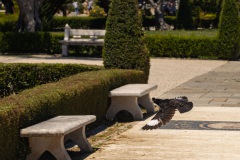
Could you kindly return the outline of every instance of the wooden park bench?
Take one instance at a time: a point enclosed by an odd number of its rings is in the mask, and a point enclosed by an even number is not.
[[[106,117],[109,120],[113,120],[119,111],[125,110],[131,113],[135,121],[136,120],[141,120],[143,119],[143,115],[141,110],[139,104],[144,107],[147,111],[147,113],[153,113],[155,112],[153,103],[150,98],[150,92],[156,89],[157,89],[157,85],[151,84],[128,84],[123,86],[122,86],[113,90],[109,92],[109,97],[111,97],[111,104],[107,112]]]
[[[27,160],[35,160],[39,159],[42,154],[46,151],[48,151],[58,160],[71,160],[71,159],[66,150],[64,146],[64,142],[71,140],[76,143],[83,152],[91,152],[92,148],[87,139],[85,133],[85,126],[95,121],[97,116],[91,115],[80,115],[78,116],[59,116],[26,128],[20,130],[21,137],[29,137],[29,145],[31,149],[31,153],[28,155]]]
[[[71,45],[78,45],[99,46],[103,46],[104,42],[104,37],[106,32],[105,30],[101,30],[83,29],[71,29],[69,25],[67,23],[64,30],[64,40],[59,41],[62,45],[62,56],[68,56],[68,46]]]

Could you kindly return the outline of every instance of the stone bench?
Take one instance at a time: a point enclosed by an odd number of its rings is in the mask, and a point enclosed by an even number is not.
[[[150,96],[150,92],[156,89],[157,89],[157,85],[151,84],[130,84],[119,87],[109,92],[109,97],[111,97],[111,104],[107,112],[106,117],[109,120],[113,120],[117,113],[120,111],[124,110],[130,112],[135,120],[141,120],[143,119],[143,115],[141,110],[139,106],[139,104],[143,106],[147,111],[147,113],[153,113],[155,112],[153,103],[151,100]]]
[[[80,116],[59,116],[26,128],[25,129],[21,129],[20,133],[21,137],[29,137],[29,145],[31,149],[31,153],[27,156],[27,160],[35,160],[39,159],[42,154],[46,151],[48,151],[58,160],[71,160],[71,159],[66,150],[64,146],[64,142],[71,140],[76,143],[83,152],[91,152],[92,148],[87,139],[85,133],[85,126],[95,121],[97,116],[91,115],[82,115]]]
[[[64,40],[59,41],[62,45],[62,56],[68,56],[68,46],[71,45],[80,45],[97,46],[103,46],[104,42],[104,37],[106,32],[105,30],[79,29],[71,29],[69,25],[67,23],[64,30]]]

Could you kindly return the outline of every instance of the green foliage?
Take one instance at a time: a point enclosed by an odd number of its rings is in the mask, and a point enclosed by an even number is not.
[[[32,33],[19,33],[13,32],[1,33],[0,31],[0,53],[7,54],[23,54],[21,53],[28,54],[39,53],[60,54],[62,51],[61,46],[62,45],[58,42],[63,39],[63,33],[51,33],[53,34],[40,32]],[[80,56],[97,57],[101,57],[102,53],[102,46],[69,46],[69,55]]]
[[[59,31],[63,32],[65,25],[68,24],[72,28],[76,28],[81,29],[79,28],[86,29],[104,29],[105,27],[106,21],[106,17],[80,17],[74,16],[72,17],[54,17],[50,24],[48,28],[45,28],[45,30],[50,31]]]
[[[151,55],[151,56],[158,57],[169,57],[190,58],[201,58],[205,57],[217,59],[216,54],[218,51],[218,42],[216,37],[211,37],[191,36],[193,35],[187,36],[181,36],[167,35],[163,36],[155,35],[148,35],[150,36],[145,36],[144,40]]]
[[[51,42],[50,43],[51,38],[49,33],[22,33],[10,32],[6,32],[8,33],[4,33],[2,37],[2,42],[1,46],[0,51],[1,52],[24,53],[48,53],[50,52],[50,48]]]
[[[219,47],[221,48],[219,53],[219,57],[226,59],[234,59],[238,58],[239,54],[239,50],[240,34],[240,23],[238,13],[238,9],[235,0],[223,0],[222,6],[222,10],[220,14],[219,31],[219,36],[218,34],[219,42]]]
[[[84,65],[70,64],[19,64],[1,64],[0,62],[0,97],[4,97],[9,95],[13,93],[17,93],[23,90],[34,87],[34,86],[48,83],[57,81],[62,78],[65,77],[82,72],[86,71],[99,70],[103,67],[93,66]]]
[[[217,7],[216,18],[214,22],[214,27],[217,28],[219,24],[219,20],[221,9],[222,4],[223,0],[218,0]]]
[[[106,30],[105,41],[103,50],[103,54],[104,64],[105,68],[109,68],[132,69],[136,69],[144,71],[146,75],[146,78],[148,78],[150,65],[149,62],[149,57],[147,49],[142,40],[143,35],[142,26],[141,16],[137,6],[137,0],[124,0],[126,1],[118,0],[113,0],[110,7],[106,24]]]
[[[68,3],[72,1],[70,0],[52,0],[50,1],[43,1],[43,3],[41,7],[40,8],[40,18],[42,22],[43,26],[42,27],[44,31],[46,31],[45,28],[49,28],[50,23],[53,18],[53,17],[57,11],[61,8],[62,5],[66,5]]]
[[[91,10],[90,11],[89,16],[92,17],[105,17],[106,15],[106,14],[103,9],[104,8],[100,8],[99,6],[94,5],[93,9]]]
[[[59,115],[96,115],[98,121],[105,117],[109,101],[108,95],[109,91],[113,89],[129,83],[146,83],[143,72],[131,70],[102,70],[98,71],[86,72],[71,76],[67,78],[64,78],[59,81],[54,83],[50,83],[38,86],[31,89],[25,90],[21,93],[3,98],[0,102],[0,160],[24,160],[29,151],[27,138],[20,138],[20,129],[21,129],[40,122]]]
[[[156,35],[163,36],[172,36],[173,38],[176,37],[209,37],[216,38],[218,34],[218,29],[213,29],[209,30],[170,30],[165,32],[159,31],[145,31],[145,37],[149,35],[154,35],[158,36]]]
[[[177,14],[177,29],[187,29],[185,30],[193,29],[193,25],[192,12],[191,8],[189,4],[189,0],[181,0],[179,6],[179,8]]]
[[[3,32],[14,31],[16,27],[17,20],[17,16],[15,15],[3,15],[5,16],[1,16],[0,19],[0,32]]]

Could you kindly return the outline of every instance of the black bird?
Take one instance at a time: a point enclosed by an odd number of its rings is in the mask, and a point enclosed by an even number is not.
[[[188,99],[186,96],[183,96],[172,99],[160,99],[152,98],[153,102],[159,106],[160,108],[159,110],[149,123],[148,123],[143,127],[141,128],[144,130],[150,130],[159,128],[163,125],[164,125],[171,120],[174,115],[176,110],[177,110],[181,113],[184,113],[190,111],[193,107],[193,103],[188,101]]]

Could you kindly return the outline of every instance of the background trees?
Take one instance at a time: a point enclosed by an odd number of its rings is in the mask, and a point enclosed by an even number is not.
[[[19,6],[20,12],[18,20],[17,29],[18,30],[21,32],[25,31],[30,32],[34,32],[38,30],[41,30],[42,26],[42,21],[46,22],[47,23],[53,16],[60,7],[61,6],[66,2],[69,0],[52,0],[48,1],[44,0],[26,0],[28,1],[22,0],[17,0],[17,2]]]

